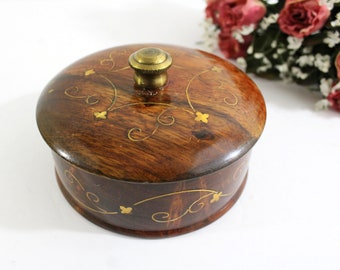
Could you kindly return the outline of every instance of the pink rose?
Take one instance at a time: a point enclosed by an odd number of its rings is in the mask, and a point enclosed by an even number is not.
[[[228,58],[236,58],[240,56],[244,56],[252,38],[251,35],[243,36],[244,42],[240,42],[233,37],[233,32],[237,30],[241,30],[243,26],[247,26],[254,25],[256,28],[256,24],[262,19],[266,12],[266,6],[259,0],[208,0],[208,4],[206,10],[206,14],[207,18],[212,18],[214,24],[220,28],[219,42],[219,46],[223,54]]]
[[[206,9],[206,16],[213,19],[214,24],[218,25],[223,32],[231,32],[236,29],[240,29],[246,25],[256,24],[260,20],[262,19],[266,12],[266,7],[261,1],[257,0],[216,0],[214,1],[210,0]]]
[[[287,0],[284,7],[279,14],[278,23],[280,27],[281,31],[287,34],[298,38],[302,38],[307,36],[323,27],[330,15],[330,12],[326,5],[321,5],[319,0]]]
[[[335,65],[337,72],[337,77],[340,81],[340,51],[337,55],[337,56],[335,60]]]
[[[252,36],[248,35],[243,37],[244,41],[245,42],[241,43],[229,35],[224,35],[221,33],[219,37],[219,47],[221,51],[226,58],[235,59],[239,57],[243,57],[246,55],[246,51],[248,47],[252,40]]]
[[[336,90],[336,91],[330,93],[327,98],[330,103],[330,106],[334,109],[340,112],[340,90]]]

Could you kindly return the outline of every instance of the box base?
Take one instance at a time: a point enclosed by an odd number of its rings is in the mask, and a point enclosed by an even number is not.
[[[57,172],[56,171],[56,176],[58,184],[64,196],[74,209],[84,217],[93,223],[103,228],[126,235],[145,238],[162,238],[166,237],[175,236],[187,233],[197,230],[213,222],[219,218],[227,212],[236,202],[242,193],[244,189],[247,179],[247,173],[244,178],[239,188],[229,201],[225,205],[212,215],[201,221],[196,223],[189,226],[176,229],[158,231],[154,231],[134,230],[128,229],[104,222],[95,217],[90,213],[83,210],[64,187]]]

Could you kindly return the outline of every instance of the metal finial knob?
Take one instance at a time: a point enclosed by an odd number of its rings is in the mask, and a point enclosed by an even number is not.
[[[169,53],[157,48],[143,48],[130,55],[129,60],[130,65],[135,71],[134,79],[136,84],[137,88],[149,90],[156,90],[162,88],[166,84],[167,80],[167,69],[172,65],[172,59]]]

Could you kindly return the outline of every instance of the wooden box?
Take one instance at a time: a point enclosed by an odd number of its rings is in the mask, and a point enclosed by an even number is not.
[[[192,231],[206,225],[220,217],[236,202],[245,185],[251,149],[261,135],[265,122],[266,112],[264,100],[256,85],[240,70],[224,60],[206,52],[175,46],[155,44],[142,44],[111,48],[86,57],[63,70],[46,87],[40,97],[36,112],[38,126],[42,136],[52,150],[55,163],[57,181],[65,197],[78,212],[96,224],[121,233],[147,237],[159,237],[179,234]]]

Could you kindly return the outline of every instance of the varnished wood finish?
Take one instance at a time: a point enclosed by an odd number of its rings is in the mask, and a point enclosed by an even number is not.
[[[56,175],[64,195],[78,212],[96,224],[111,230],[127,234],[133,234],[146,237],[159,237],[182,234],[202,227],[212,222],[228,210],[236,201],[244,187],[248,169],[248,163],[250,152],[232,164],[216,172],[196,178],[174,182],[156,183],[144,183],[121,181],[91,174],[70,164],[54,154],[56,165]]]
[[[179,235],[197,230],[215,221],[228,211],[236,202],[242,193],[246,183],[247,175],[246,175],[241,183],[241,185],[228,201],[227,203],[220,208],[214,213],[206,213],[199,215],[201,217],[199,221],[195,222],[192,221],[191,217],[186,217],[192,222],[188,223],[188,222],[180,226],[177,223],[176,226],[163,226],[162,230],[160,225],[155,231],[145,226],[141,226],[136,221],[134,226],[126,226],[127,222],[123,220],[123,224],[118,224],[119,217],[115,217],[113,222],[103,220],[100,216],[99,218],[90,211],[87,211],[84,207],[80,207],[79,204],[68,191],[57,173],[56,175],[58,183],[61,190],[67,200],[74,208],[78,212],[92,222],[106,229],[128,235],[149,238],[159,238]],[[184,212],[176,213],[178,216],[183,214]],[[188,209],[181,209],[181,211],[186,211]],[[147,220],[146,224],[151,221]],[[146,216],[144,213],[144,219]]]
[[[89,56],[66,68],[49,83],[41,95],[37,108],[37,121],[41,134],[53,151],[58,181],[65,196],[80,213],[101,226],[125,233],[147,236],[162,236],[182,233],[196,229],[216,219],[233,205],[243,188],[247,172],[250,150],[260,136],[264,126],[266,113],[263,98],[256,86],[245,74],[224,60],[205,52],[174,46],[142,44],[112,48]],[[133,78],[134,71],[128,65],[128,56],[142,47],[158,47],[170,53],[173,59],[173,65],[168,71],[168,83],[156,94],[147,90],[136,88]]]

